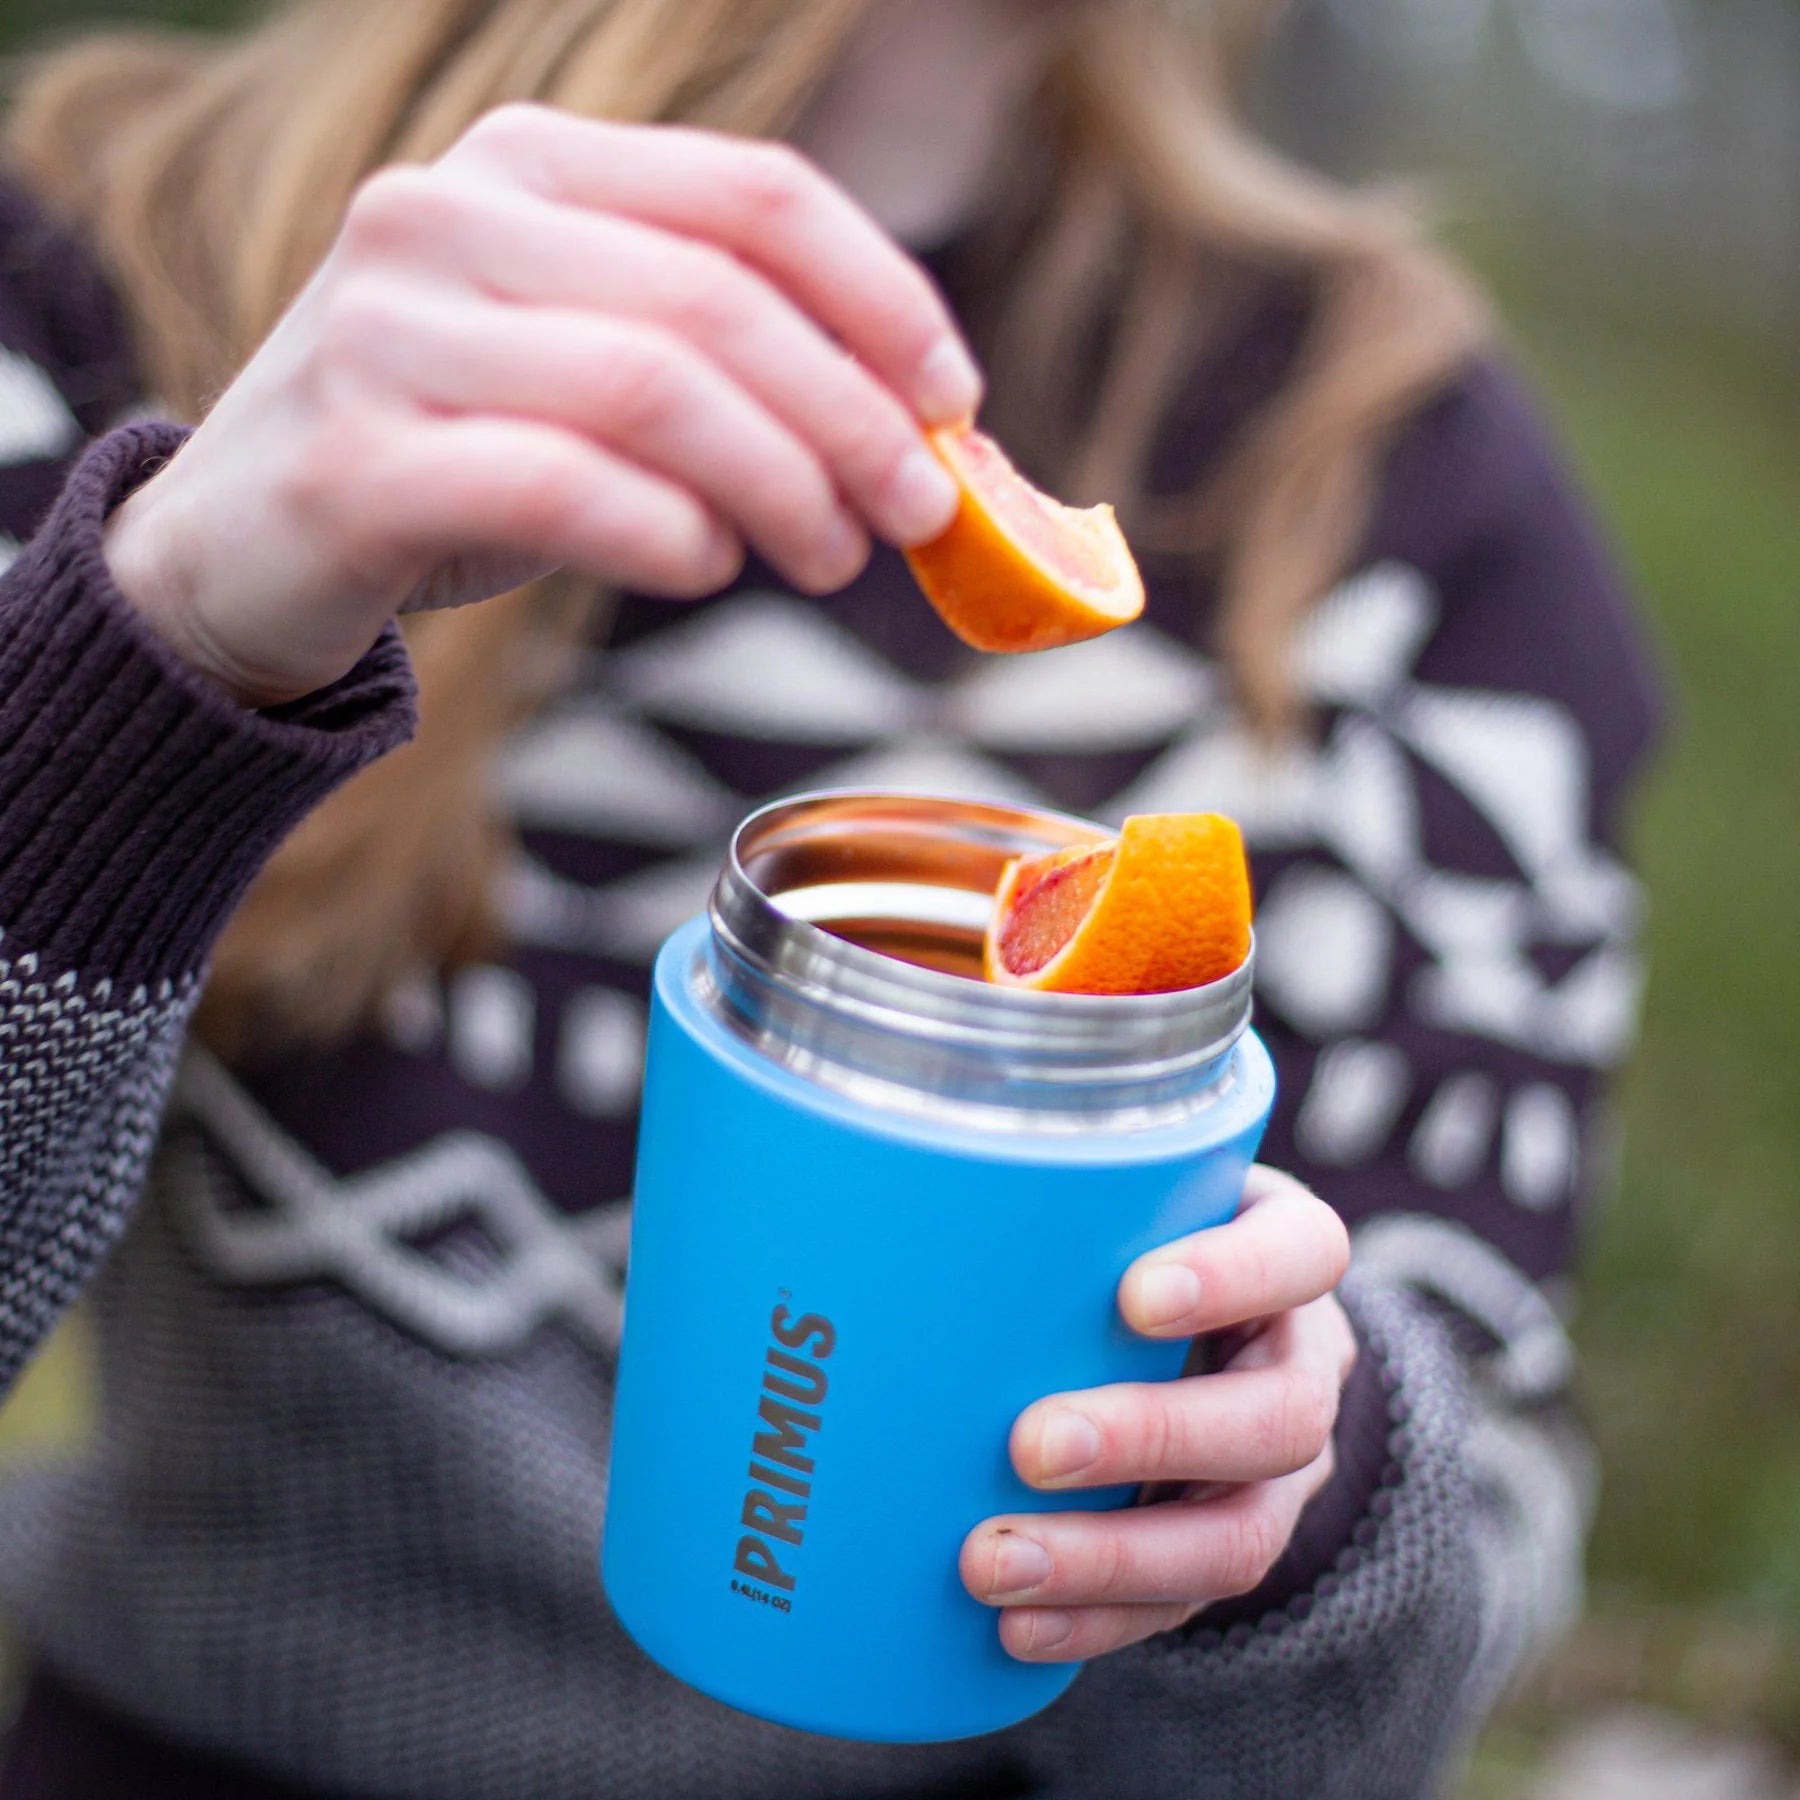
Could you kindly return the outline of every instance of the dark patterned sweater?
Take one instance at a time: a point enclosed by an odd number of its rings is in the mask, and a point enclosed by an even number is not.
[[[840,597],[800,599],[760,569],[693,607],[630,596],[570,693],[519,735],[495,772],[520,834],[502,897],[508,957],[396,989],[381,1029],[332,1053],[234,1072],[183,1040],[210,946],[263,861],[311,805],[410,730],[411,676],[393,634],[335,687],[270,713],[241,713],[183,668],[133,619],[99,552],[104,513],[183,441],[171,425],[105,426],[140,402],[112,301],[80,250],[10,192],[0,196],[0,526],[21,546],[0,584],[0,1363],[10,1377],[84,1290],[98,1326],[103,1392],[94,1442],[0,1490],[0,1596],[29,1648],[87,1704],[198,1756],[324,1792],[451,1800],[923,1794],[1403,1796],[1430,1792],[1506,1678],[1575,1608],[1592,1473],[1566,1407],[1571,1357],[1554,1300],[1610,1147],[1598,1086],[1634,1030],[1638,891],[1615,849],[1622,796],[1652,736],[1653,698],[1633,626],[1597,543],[1512,378],[1483,363],[1420,414],[1393,451],[1362,556],[1307,627],[1295,668],[1317,735],[1273,763],[1252,750],[1201,642],[1209,596],[1189,567],[1151,562],[1145,620],[1091,644],[1029,658],[978,660],[949,639],[886,552]],[[649,960],[664,934],[701,905],[728,827],[771,794],[853,783],[1014,796],[1092,815],[1218,807],[1243,821],[1260,892],[1260,1020],[1283,1086],[1266,1156],[1306,1177],[1358,1227],[1346,1297],[1364,1349],[1338,1431],[1339,1471],[1264,1589],[1088,1669],[1067,1698],[1027,1725],[969,1744],[894,1749],[813,1739],[750,1720],[689,1692],[639,1656],[609,1616],[595,1577]],[[1173,403],[1160,476],[1189,480],[1282,375],[1303,311],[1277,301]]]

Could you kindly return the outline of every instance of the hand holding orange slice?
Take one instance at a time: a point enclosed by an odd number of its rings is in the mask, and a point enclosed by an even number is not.
[[[1092,638],[1138,617],[1144,606],[1143,582],[1109,505],[1076,510],[1049,498],[1020,475],[994,441],[967,425],[930,432],[929,443],[961,488],[961,507],[947,530],[935,540],[906,552],[916,580],[944,620],[965,643],[984,651],[1023,652],[1057,647]]]
[[[1011,861],[1003,872],[985,945],[984,970],[989,982],[1047,992],[1098,994],[1151,994],[1200,986],[1228,975],[1243,962],[1250,949],[1251,891],[1241,834],[1234,821],[1215,813],[1136,815],[1125,820],[1119,838]]]

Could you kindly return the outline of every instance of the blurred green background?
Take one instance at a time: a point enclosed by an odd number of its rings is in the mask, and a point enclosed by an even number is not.
[[[1640,806],[1635,845],[1652,894],[1652,976],[1643,1046],[1623,1086],[1626,1137],[1621,1191],[1594,1226],[1577,1324],[1606,1472],[1589,1619],[1485,1738],[1466,1792],[1472,1797],[1800,1794],[1800,1466],[1800,948],[1793,923],[1800,873],[1800,205],[1800,3],[1761,0],[1309,0],[1291,10],[1260,101],[1273,132],[1309,158],[1351,175],[1427,175],[1451,241],[1488,279],[1635,576],[1674,682],[1679,730]],[[81,1429],[85,1372],[78,1323],[42,1358],[0,1419],[0,1456]],[[0,0],[0,49],[100,17],[209,22],[243,11],[230,0]]]

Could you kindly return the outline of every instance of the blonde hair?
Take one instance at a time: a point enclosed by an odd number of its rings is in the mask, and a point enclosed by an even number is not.
[[[1356,553],[1385,449],[1397,427],[1464,362],[1487,328],[1480,302],[1394,205],[1341,192],[1262,149],[1235,121],[1228,89],[1259,7],[1164,0],[1091,0],[1070,9],[1067,41],[1035,100],[1026,143],[992,210],[987,237],[1006,246],[1007,290],[980,329],[997,431],[1073,497],[1113,498],[1143,542],[1207,556],[1219,575],[1218,645],[1247,715],[1270,735],[1298,724],[1287,668],[1293,630]],[[486,109],[523,97],[618,120],[676,120],[758,136],[790,133],[842,49],[867,0],[294,0],[252,33],[228,40],[137,33],[101,36],[54,54],[22,88],[7,133],[12,156],[41,196],[82,225],[119,285],[151,392],[178,416],[197,419],[240,367],[326,251],[355,186],[378,166],[436,156]],[[215,956],[204,1027],[228,1049],[283,1033],[327,1040],[365,1020],[397,976],[475,953],[487,938],[488,892],[503,833],[485,799],[494,746],[545,695],[558,650],[588,630],[592,593],[559,578],[482,607],[408,621],[424,701],[421,737],[327,801],[282,848],[232,924]],[[1312,295],[1305,338],[1282,390],[1258,410],[1198,493],[1153,502],[1142,493],[1147,455],[1171,385],[1230,320],[1230,301],[1280,277],[1303,279]],[[1098,390],[1074,377],[1104,355]]]

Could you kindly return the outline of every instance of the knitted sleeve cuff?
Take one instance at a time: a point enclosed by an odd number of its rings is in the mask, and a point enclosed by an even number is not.
[[[346,778],[411,735],[416,693],[406,652],[392,627],[347,676],[298,701],[259,713],[243,710],[189,667],[144,624],[110,578],[101,533],[110,512],[186,441],[181,427],[152,421],[122,428],[97,441],[79,461],[45,523],[0,580],[0,932],[65,967],[137,982],[180,977],[198,969],[241,895],[287,832]]]

